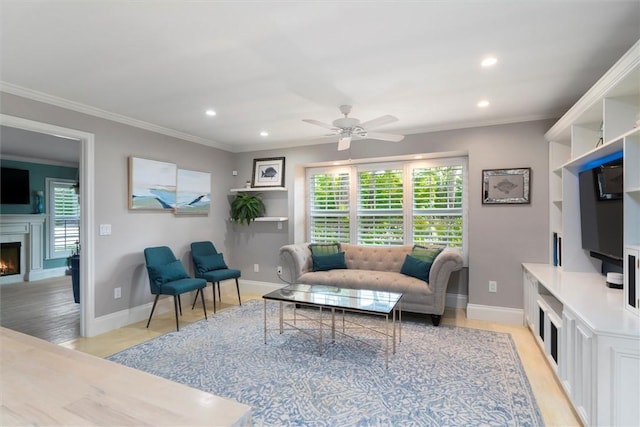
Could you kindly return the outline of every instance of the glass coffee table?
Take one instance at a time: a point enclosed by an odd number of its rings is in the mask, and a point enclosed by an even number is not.
[[[279,301],[279,333],[283,333],[285,327],[309,333],[318,329],[319,352],[322,356],[323,349],[323,331],[330,330],[332,341],[335,341],[336,327],[336,310],[342,313],[342,328],[336,331],[340,334],[352,338],[359,339],[346,333],[346,324],[350,325],[349,330],[354,326],[383,335],[385,340],[385,367],[388,367],[389,339],[392,338],[392,350],[394,355],[396,350],[396,326],[398,331],[398,341],[401,342],[401,293],[367,290],[360,290],[321,285],[292,284],[264,295],[264,342],[267,343],[267,301]],[[384,317],[384,329],[361,325],[350,320],[345,320],[345,312],[363,313],[377,315]],[[298,305],[318,308],[318,314],[314,318],[295,309]],[[293,317],[285,319],[284,310],[284,303],[293,306]],[[311,321],[315,328],[300,328],[298,318],[302,318],[306,321]],[[388,330],[391,322],[391,332]]]

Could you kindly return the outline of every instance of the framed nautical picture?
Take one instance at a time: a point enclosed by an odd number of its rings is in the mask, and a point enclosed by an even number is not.
[[[285,157],[276,157],[272,158],[253,159],[253,172],[251,186],[254,187],[284,187],[285,179]]]
[[[514,169],[501,169],[483,170],[482,191],[482,204],[526,204],[530,203],[530,192],[531,168],[516,168]]]
[[[129,157],[129,209],[142,210],[155,210],[173,212],[174,210],[176,197],[176,174],[177,168],[176,164],[165,162],[134,157]]]

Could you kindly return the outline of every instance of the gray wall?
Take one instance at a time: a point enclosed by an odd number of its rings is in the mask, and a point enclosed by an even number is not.
[[[142,251],[146,246],[167,245],[188,265],[188,244],[197,240],[213,240],[230,265],[242,270],[244,279],[277,282],[278,247],[302,238],[293,234],[294,226],[292,219],[280,231],[275,223],[257,223],[250,226],[231,224],[227,221],[230,197],[229,188],[240,187],[251,175],[253,158],[285,156],[287,193],[270,193],[265,197],[269,215],[287,215],[293,219],[296,206],[293,195],[300,192],[294,185],[294,171],[303,165],[316,162],[346,159],[350,152],[337,152],[335,144],[234,154],[38,102],[3,93],[0,111],[6,114],[88,132],[95,134],[95,224],[112,223],[112,236],[99,236],[95,229],[96,317],[150,302]],[[403,142],[397,144],[373,141],[354,142],[350,154],[353,159],[448,151],[467,151],[469,155],[469,269],[456,277],[449,293],[469,294],[469,302],[474,304],[518,308],[522,307],[521,262],[547,262],[548,197],[547,148],[543,136],[553,121],[538,121],[509,125],[485,127],[407,136]],[[129,155],[173,162],[181,168],[210,172],[212,176],[212,210],[207,217],[177,217],[172,214],[129,211],[127,207],[127,159]],[[532,204],[517,206],[482,206],[481,201],[481,171],[487,168],[532,167]],[[498,294],[488,294],[488,280],[498,281]],[[113,289],[122,286],[123,299],[113,300]],[[253,273],[253,264],[259,264],[260,273]],[[238,177],[232,176],[232,170],[238,170]]]
[[[337,152],[335,143],[303,147],[237,154],[238,176],[238,187],[251,175],[252,159],[279,156],[286,156],[286,183],[290,197],[287,215],[291,219],[287,225],[289,234],[275,232],[275,224],[262,224],[252,229],[246,228],[242,238],[230,241],[232,252],[244,255],[238,258],[245,279],[276,281],[273,264],[277,260],[274,249],[284,244],[304,240],[304,236],[294,236],[293,211],[304,207],[293,200],[293,194],[305,194],[294,186],[295,169],[310,163],[351,159],[361,159],[414,154],[459,151],[467,151],[469,158],[469,268],[453,278],[448,289],[449,293],[469,294],[469,303],[522,309],[522,277],[520,263],[525,262],[548,262],[548,147],[543,134],[554,124],[553,119],[532,122],[410,135],[400,143],[369,141],[353,141],[351,151]],[[531,205],[481,205],[482,169],[514,168],[529,166],[532,170]],[[498,293],[488,293],[488,280],[498,281]],[[260,274],[252,273],[253,263],[260,263]],[[273,214],[281,214],[278,206],[273,209]],[[268,270],[263,273],[262,264],[269,265]]]

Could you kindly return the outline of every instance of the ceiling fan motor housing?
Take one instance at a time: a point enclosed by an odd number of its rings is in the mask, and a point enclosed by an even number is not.
[[[355,118],[343,117],[345,118],[340,118],[333,121],[333,125],[338,128],[344,129],[347,128],[353,128],[357,127],[360,123],[360,120],[359,120]]]

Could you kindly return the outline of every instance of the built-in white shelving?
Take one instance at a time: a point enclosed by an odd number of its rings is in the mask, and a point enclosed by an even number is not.
[[[544,135],[549,142],[549,230],[550,264],[524,264],[525,322],[531,329],[557,375],[576,411],[585,425],[640,425],[640,408],[637,404],[640,386],[637,380],[640,376],[640,288],[637,284],[640,272],[640,125],[640,40]],[[591,167],[591,163],[622,151],[624,164],[623,213],[623,241],[625,253],[624,290],[608,288],[600,269],[600,262],[591,257],[589,251],[582,249],[579,186],[579,172]]]

